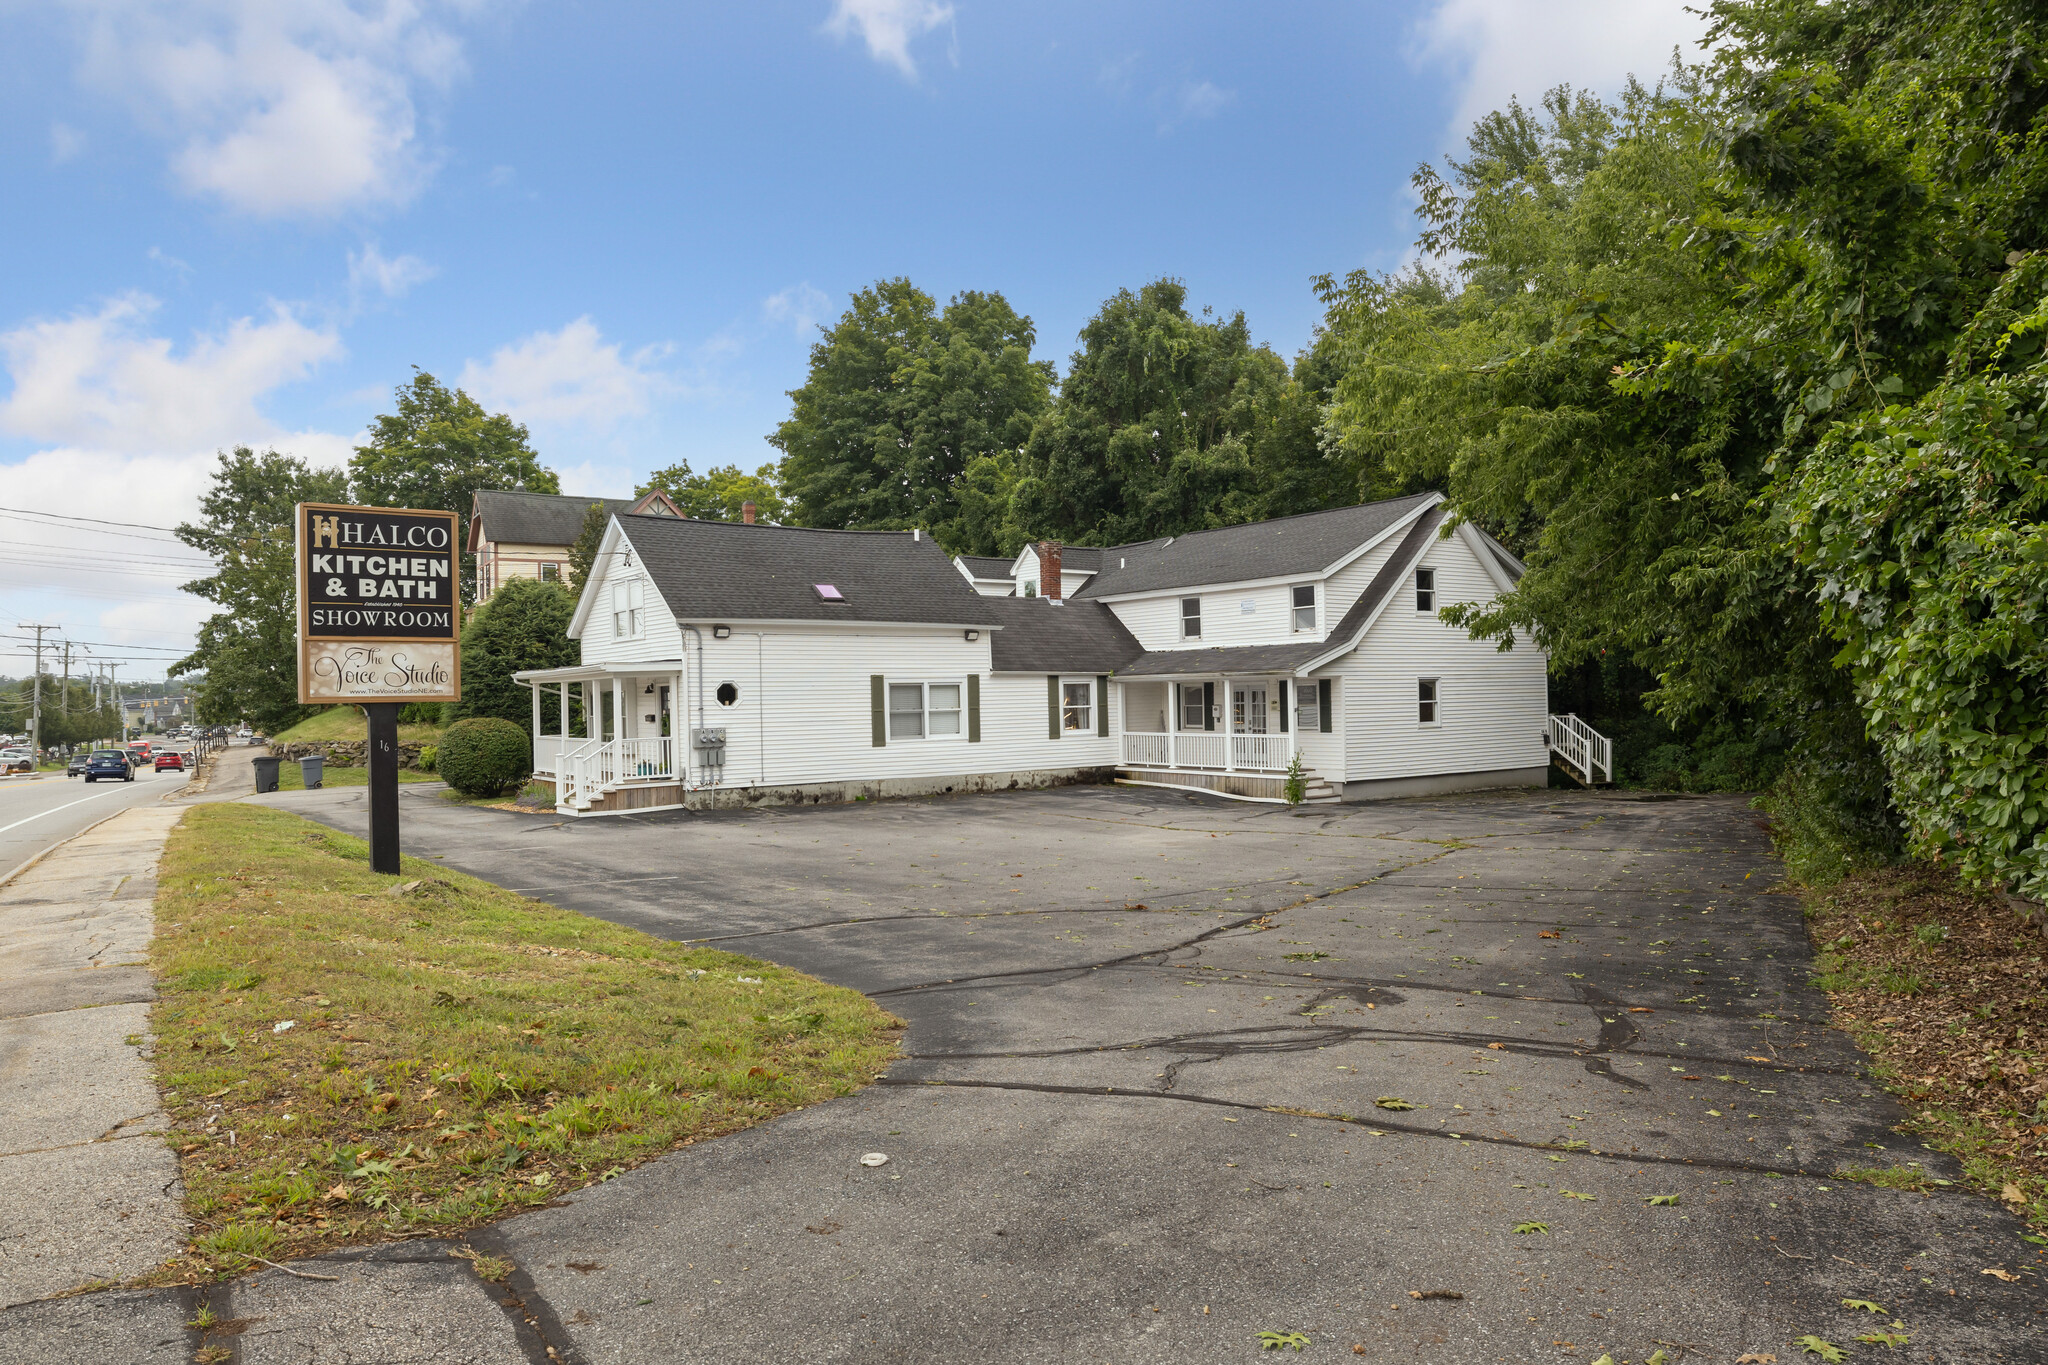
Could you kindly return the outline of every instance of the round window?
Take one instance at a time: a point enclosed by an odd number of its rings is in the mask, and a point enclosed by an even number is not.
[[[736,685],[729,680],[720,684],[716,691],[716,699],[721,705],[730,706],[736,702],[739,694]]]

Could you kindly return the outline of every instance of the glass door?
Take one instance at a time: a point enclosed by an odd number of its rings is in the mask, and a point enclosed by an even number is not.
[[[1233,730],[1241,734],[1264,734],[1267,730],[1267,688],[1263,685],[1234,685],[1232,694]]]

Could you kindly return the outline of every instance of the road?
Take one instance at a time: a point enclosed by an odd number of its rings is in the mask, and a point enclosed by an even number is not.
[[[0,878],[52,845],[125,808],[155,801],[182,790],[191,774],[178,770],[159,773],[148,766],[138,770],[134,782],[85,782],[81,779],[50,772],[0,778]],[[223,756],[223,762],[245,765],[259,751],[235,744]]]

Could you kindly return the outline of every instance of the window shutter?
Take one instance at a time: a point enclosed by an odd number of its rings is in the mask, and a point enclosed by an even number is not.
[[[885,675],[871,675],[871,747],[886,747]]]
[[[1060,687],[1058,675],[1048,675],[1048,738],[1057,741],[1060,737]]]
[[[1203,695],[1203,730],[1212,732],[1215,728],[1215,683],[1205,681],[1202,685]]]
[[[981,716],[979,675],[970,673],[967,678],[968,742],[981,742]]]
[[[1280,721],[1279,728],[1281,733],[1288,733],[1290,726],[1289,712],[1290,708],[1289,685],[1285,679],[1278,681],[1278,696]]]
[[[1109,678],[1105,675],[1099,675],[1096,680],[1097,737],[1105,737],[1109,735],[1108,695]]]
[[[1316,683],[1318,691],[1318,709],[1319,731],[1323,733],[1331,733],[1333,728],[1331,715],[1332,681],[1328,679],[1319,679]]]

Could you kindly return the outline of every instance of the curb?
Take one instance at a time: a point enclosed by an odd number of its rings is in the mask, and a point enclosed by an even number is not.
[[[57,849],[135,807],[118,810],[69,835],[54,842],[4,874],[0,874],[0,889],[4,889],[11,882]]]

